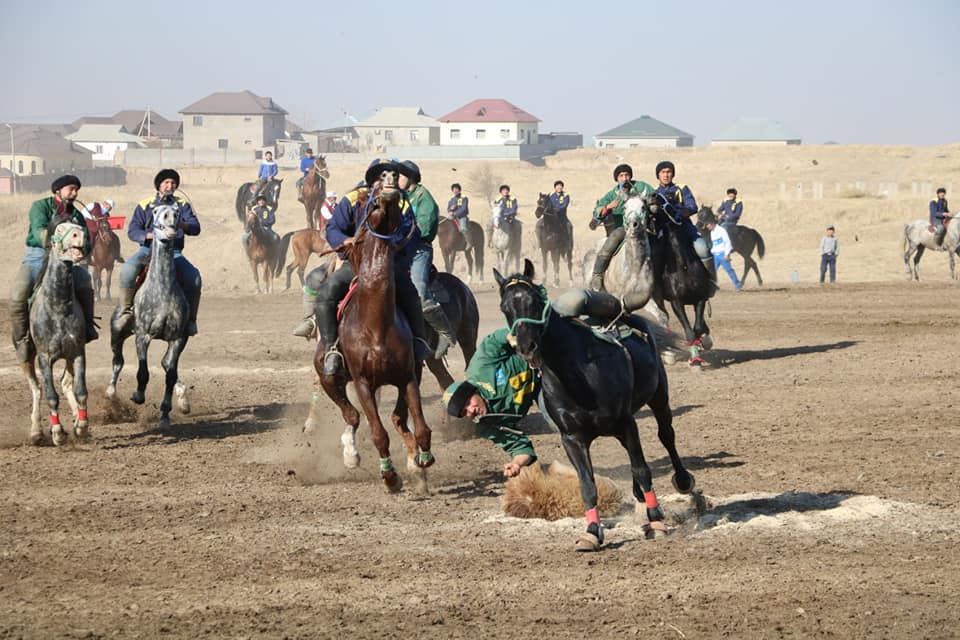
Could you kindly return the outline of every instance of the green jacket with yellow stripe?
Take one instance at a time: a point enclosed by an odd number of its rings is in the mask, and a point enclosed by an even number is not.
[[[436,236],[439,219],[439,207],[432,195],[423,185],[418,184],[408,191],[408,199],[413,210],[420,233],[421,242],[425,244],[431,244]]]
[[[85,254],[89,255],[91,250],[91,244],[88,230],[85,219],[81,213],[71,204],[64,209],[63,203],[59,201],[53,196],[34,201],[29,211],[29,230],[24,244],[30,247],[48,248],[50,240],[47,236],[48,228],[52,220],[58,217],[65,221],[73,222],[83,229]]]
[[[641,180],[631,180],[623,186],[630,185],[625,192],[619,184],[612,189],[599,200],[594,211],[594,217],[608,225],[611,219],[614,229],[623,226],[624,206],[627,199],[634,195],[648,195],[656,192],[655,188]],[[601,212],[605,205],[618,201],[615,207],[601,218]]]

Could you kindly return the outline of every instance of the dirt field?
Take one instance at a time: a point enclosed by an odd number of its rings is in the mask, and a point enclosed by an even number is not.
[[[151,346],[153,375],[143,409],[126,400],[136,384],[131,340],[116,405],[102,397],[110,370],[107,340],[89,345],[92,445],[25,447],[30,396],[6,340],[0,352],[0,589],[0,638],[217,637],[242,638],[435,638],[600,637],[712,638],[716,637],[949,638],[960,636],[960,427],[956,373],[957,284],[947,280],[944,254],[924,257],[928,281],[910,286],[900,274],[896,228],[922,214],[923,201],[828,198],[814,211],[791,202],[777,209],[772,189],[765,193],[771,214],[747,220],[768,236],[768,257],[761,264],[768,286],[735,293],[726,284],[712,303],[713,365],[699,374],[678,363],[668,368],[679,448],[710,505],[701,517],[669,486],[670,467],[649,414],[640,416],[641,437],[674,533],[663,540],[646,541],[628,503],[617,517],[606,519],[607,546],[600,554],[576,554],[572,547],[583,520],[523,521],[501,515],[503,453],[484,441],[465,437],[469,425],[441,426],[440,389],[429,376],[422,387],[438,463],[430,471],[431,496],[387,495],[377,477],[376,457],[365,423],[360,429],[361,468],[343,469],[337,439],[343,423],[330,402],[321,431],[308,439],[300,433],[310,395],[312,345],[288,335],[300,315],[299,293],[249,296],[253,284],[239,254],[239,226],[229,208],[237,170],[184,185],[199,206],[205,231],[186,251],[205,273],[199,337],[190,341],[180,365],[194,408],[167,432],[157,432],[162,342]],[[872,166],[865,150],[823,148],[796,152],[844,167],[859,159],[879,178],[902,179],[908,152],[922,172],[940,161],[959,185],[958,147],[875,150]],[[842,211],[867,222],[841,234],[840,285],[821,287],[809,282],[821,226]],[[601,188],[615,159],[584,153],[555,160],[570,167],[518,168],[519,185],[549,185],[557,172],[593,166],[577,188],[586,194]],[[615,441],[599,441],[593,448],[595,466],[630,495],[627,456]],[[719,194],[729,178],[719,172],[731,150],[707,150],[682,156],[701,167]],[[477,287],[482,335],[503,324],[489,277]],[[533,415],[527,421],[542,461],[565,460],[557,438]],[[760,184],[794,160],[770,154],[769,165],[743,167],[744,184]],[[0,220],[24,229],[26,196],[0,202]],[[150,173],[142,172],[119,192],[126,206],[149,193]],[[0,243],[0,269],[12,275],[23,238]],[[8,308],[0,304],[0,335],[9,335]],[[801,259],[801,284],[790,285],[789,273]],[[465,366],[458,351],[449,362],[456,376]],[[399,438],[391,431],[394,454],[402,462]],[[97,310],[107,317],[113,305],[104,301]]]

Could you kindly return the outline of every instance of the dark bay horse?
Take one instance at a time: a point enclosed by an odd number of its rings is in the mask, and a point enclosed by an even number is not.
[[[259,217],[252,211],[246,215],[245,231],[249,234],[245,249],[254,277],[257,293],[261,293],[260,280],[260,271],[262,271],[265,292],[269,293],[272,289],[272,283],[274,276],[279,277],[283,264],[279,259],[280,249],[280,243],[271,231],[262,225]]]
[[[93,239],[93,249],[90,259],[90,264],[96,300],[101,300],[102,274],[106,270],[106,299],[111,300],[110,289],[115,262],[123,263],[120,247],[120,240],[116,233],[111,229],[108,218],[104,216],[97,219],[97,231]]]
[[[477,302],[470,288],[461,280],[453,274],[433,270],[431,274],[430,286],[436,299],[443,308],[454,332],[464,357],[464,361],[468,364],[476,351],[479,321],[479,314]],[[445,389],[455,381],[442,360],[430,357],[426,361],[426,365],[436,378],[441,389]],[[431,353],[435,353],[438,340],[438,336],[433,328],[427,323],[426,328],[427,340],[431,348]]]
[[[64,359],[65,367],[60,383],[75,416],[74,435],[80,440],[89,438],[87,409],[86,366],[85,350],[86,338],[86,326],[82,309],[74,291],[73,265],[84,259],[84,228],[70,222],[55,223],[51,228],[52,245],[41,284],[35,296],[29,312],[30,332],[29,358],[20,365],[31,387],[32,399],[30,442],[37,446],[44,440],[40,414],[41,387],[36,373],[35,358],[44,381],[44,390],[50,410],[51,437],[54,444],[60,446],[67,442],[67,434],[59,420],[59,397],[53,380],[53,364]]]
[[[176,391],[180,412],[187,413],[189,409],[185,388],[178,380],[178,362],[187,342],[188,302],[176,278],[174,262],[174,243],[180,218],[180,208],[164,204],[154,208],[150,225],[153,236],[150,259],[146,278],[136,294],[134,304],[134,322],[123,327],[118,321],[121,309],[117,307],[111,321],[112,376],[106,391],[108,398],[114,398],[119,377],[124,365],[123,344],[131,334],[136,333],[136,346],[139,365],[137,375],[137,390],[131,395],[131,401],[139,405],[145,402],[145,390],[150,377],[147,360],[147,352],[152,339],[160,339],[169,343],[161,362],[165,372],[165,391],[160,407],[161,415],[158,426],[161,430],[169,428],[173,396]]]
[[[254,206],[257,194],[259,195],[257,188],[258,182],[245,182],[238,190],[235,203],[236,214],[239,222],[245,223],[246,215]],[[280,193],[283,179],[275,179],[266,183],[261,191],[266,196],[266,205],[275,210],[278,208]]]
[[[293,232],[288,232],[281,238],[278,258],[276,276],[279,277],[285,261],[288,250],[291,246],[293,250],[293,259],[286,267],[286,279],[285,290],[290,289],[292,272],[296,270],[302,287],[306,268],[310,255],[315,254],[320,255],[329,249],[323,230],[306,228]]]
[[[564,224],[558,213],[551,204],[548,194],[540,193],[536,204],[535,215],[537,219],[535,231],[542,257],[542,273],[546,281],[548,273],[548,255],[553,265],[554,273],[554,286],[560,286],[560,260],[565,258],[570,283],[573,287],[573,276],[572,271],[574,242],[572,225]]]
[[[407,467],[416,474],[419,487],[426,491],[426,470],[435,460],[430,450],[431,432],[424,418],[419,388],[419,371],[414,358],[412,333],[406,320],[398,311],[396,301],[394,236],[401,223],[401,196],[395,171],[384,171],[372,189],[370,198],[357,224],[358,232],[347,251],[356,275],[356,287],[350,300],[344,304],[339,324],[340,346],[347,372],[331,376],[322,375],[326,346],[319,341],[313,362],[322,388],[340,409],[347,426],[341,438],[345,466],[354,467],[360,463],[355,438],[360,416],[346,394],[346,383],[352,379],[360,403],[371,428],[372,440],[379,454],[381,476],[389,491],[398,492],[403,483],[392,464],[387,433],[379,416],[376,393],[379,388],[388,385],[396,387],[399,395],[391,418],[395,428],[400,432],[407,450]],[[416,428],[412,435],[407,426],[408,412]]]
[[[682,226],[675,222],[663,209],[665,202],[662,196],[655,194],[648,201],[648,207],[654,218],[654,230],[651,237],[651,250],[654,280],[653,300],[665,316],[666,311],[664,300],[669,301],[674,314],[681,323],[690,348],[690,365],[698,367],[706,363],[700,356],[701,349],[708,349],[713,345],[705,319],[706,304],[716,291],[716,287],[707,268],[700,259]],[[691,328],[685,306],[694,306],[694,323]]]
[[[446,219],[439,222],[436,238],[439,244],[444,263],[444,271],[452,274],[457,252],[463,252],[467,263],[468,271],[467,283],[471,282],[474,271],[474,263],[476,263],[476,271],[482,284],[484,276],[484,232],[480,224],[469,220],[467,228],[471,238],[471,247],[468,251],[466,243],[456,221]]]
[[[326,197],[326,182],[329,177],[329,170],[324,156],[320,155],[315,158],[313,166],[304,179],[302,189],[302,200],[306,214],[306,223],[307,229],[323,230],[326,221],[321,214],[321,206]]]
[[[666,373],[658,356],[652,331],[643,319],[629,315],[628,324],[642,333],[642,338],[634,335],[616,344],[602,340],[587,329],[553,311],[542,286],[533,282],[534,265],[526,259],[524,272],[505,278],[493,270],[500,289],[501,310],[516,341],[517,353],[541,374],[543,408],[560,431],[562,445],[577,473],[586,514],[587,530],[576,542],[577,551],[596,551],[603,545],[603,531],[597,508],[597,492],[590,452],[591,443],[600,436],[614,436],[628,452],[633,479],[633,492],[638,509],[643,502],[649,522],[648,537],[667,534],[664,516],[653,488],[651,470],[645,460],[634,415],[644,405],[649,406],[657,421],[659,439],[667,451],[674,469],[673,484],[680,493],[689,493],[694,489],[695,479],[685,468],[676,448]]]
[[[726,228],[731,241],[732,251],[741,255],[744,260],[744,268],[743,275],[739,278],[742,284],[749,272],[753,270],[760,286],[764,285],[757,263],[751,255],[756,250],[761,260],[765,254],[765,244],[761,235],[755,229],[741,225]],[[707,222],[719,223],[710,206],[701,206],[697,214],[696,227],[710,246],[711,242],[710,232],[705,226]]]

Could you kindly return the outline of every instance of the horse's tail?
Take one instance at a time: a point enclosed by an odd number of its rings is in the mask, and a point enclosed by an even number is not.
[[[292,231],[287,233],[281,238],[277,261],[274,270],[274,277],[279,277],[285,264],[285,259],[291,239],[295,232]]]
[[[657,350],[661,352],[665,349],[669,348],[677,351],[686,351],[688,348],[688,344],[684,337],[680,333],[674,332],[654,321],[648,321],[647,324],[654,339],[657,346]]]
[[[757,249],[759,258],[762,259],[765,254],[765,244],[761,234],[757,231],[755,231],[757,239]]]
[[[246,202],[245,193],[247,189],[247,183],[244,183],[238,190],[235,202],[235,208],[238,219],[241,223],[245,222],[245,215],[246,213],[245,208]]]
[[[478,272],[480,273],[482,278],[484,262],[485,239],[483,229],[479,224],[474,222],[476,226],[477,231],[473,245],[474,254],[474,258],[477,265]]]

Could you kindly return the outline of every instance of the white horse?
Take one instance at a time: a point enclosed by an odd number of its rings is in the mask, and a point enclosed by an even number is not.
[[[937,244],[933,233],[928,222],[924,220],[919,220],[912,223],[905,225],[903,242],[904,260],[908,278],[919,281],[919,262],[925,250],[942,251],[948,251],[950,274],[952,279],[957,279],[955,268],[955,254],[960,256],[960,223],[955,220],[948,224],[946,233],[941,244]],[[909,263],[910,257],[915,253],[912,269]]]
[[[505,273],[510,271],[508,265],[511,259],[515,262],[516,271],[521,272],[521,254],[522,222],[515,216],[507,218],[502,217],[502,205],[495,203],[491,203],[491,216],[489,232],[491,238],[490,242],[497,255],[497,264],[500,270]]]

